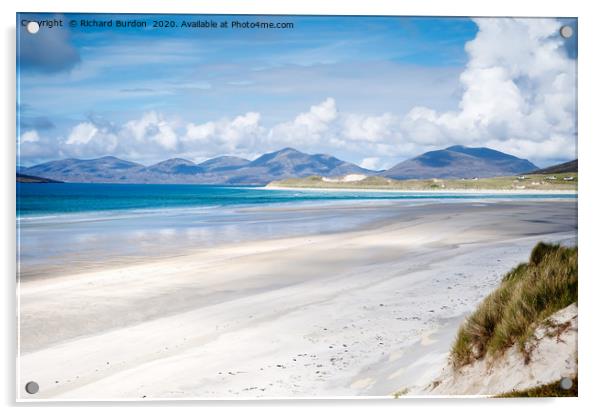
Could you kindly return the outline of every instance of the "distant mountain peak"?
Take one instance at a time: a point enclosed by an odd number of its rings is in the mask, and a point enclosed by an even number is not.
[[[304,153],[294,148],[290,147],[286,147],[269,153],[263,154],[266,156],[289,156],[306,155],[310,155],[306,153]]]
[[[129,161],[113,156],[104,156],[96,159],[82,160],[77,160],[80,161],[98,161],[116,163],[124,163],[132,165],[141,166],[143,166],[141,164]],[[73,159],[76,160],[78,159]]]
[[[154,164],[154,166],[165,165],[172,165],[176,164],[187,165],[196,165],[195,163],[189,160],[181,158],[171,158]]]
[[[176,175],[193,175],[197,174],[202,173],[202,169],[198,165],[191,161],[186,159],[180,158],[172,158],[160,162],[146,168],[147,172],[148,171],[165,174]]]
[[[316,175],[325,176],[343,176],[349,174],[357,174],[370,175],[374,172],[325,154],[307,154],[290,147],[286,147],[275,152],[265,154],[252,161],[233,156],[219,156],[197,164],[185,159],[175,158],[165,160],[147,167],[112,157],[105,157],[101,159],[76,161],[70,160],[58,160],[22,170],[28,174],[59,180],[77,182],[145,183],[183,183],[264,185],[274,180],[303,177]]]
[[[283,154],[292,153],[301,153],[300,151],[291,147],[286,147],[284,148],[283,148],[274,152],[275,153]]]
[[[400,163],[385,172],[385,176],[397,179],[455,178],[503,176],[517,174],[536,169],[538,168],[531,162],[500,151],[484,147],[469,147],[461,145],[454,145],[441,150],[430,151]]]
[[[84,163],[96,163],[100,162],[105,163],[105,162],[114,163],[125,166],[125,165],[136,166],[142,166],[141,164],[121,159],[117,157],[113,156],[103,156],[103,157],[92,159],[67,159],[75,162]]]
[[[457,151],[462,150],[467,148],[466,146],[462,145],[452,145],[454,146],[447,147],[446,150],[455,151]]]
[[[264,154],[251,162],[251,165],[254,166],[264,165],[272,162],[277,163],[281,160],[289,158],[301,158],[306,156],[311,158],[311,155],[301,152],[295,149],[290,147],[286,147],[276,151],[267,153]]]
[[[198,164],[201,165],[208,163],[213,162],[220,160],[225,161],[223,160],[235,161],[246,162],[250,162],[250,160],[241,157],[225,155],[221,155],[223,156],[219,156],[209,159],[208,159]]]
[[[199,168],[203,169],[204,172],[211,173],[222,173],[239,169],[249,164],[251,161],[240,157],[232,156],[226,156],[220,156],[210,159],[198,164]]]
[[[494,159],[502,159],[525,160],[509,154],[501,152],[501,151],[485,147],[471,147],[460,145],[455,145],[447,148],[446,150],[460,153],[472,156],[484,158]]]

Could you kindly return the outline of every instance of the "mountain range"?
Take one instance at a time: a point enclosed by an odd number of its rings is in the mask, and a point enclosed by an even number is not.
[[[252,161],[238,157],[224,156],[211,159],[198,164],[188,160],[177,158],[170,159],[148,166],[108,156],[90,160],[69,159],[47,162],[27,168],[21,168],[20,173],[68,182],[127,183],[172,183],[250,185],[263,185],[272,181],[292,177],[303,177],[311,175],[336,176],[351,174],[375,174],[375,172],[324,154],[306,154],[291,148],[285,148],[278,151],[265,154]]]
[[[460,146],[453,146],[445,149],[428,152],[414,158],[404,161],[385,171],[377,171],[369,170],[326,154],[307,154],[291,148],[286,148],[262,155],[254,160],[230,156],[222,156],[210,159],[198,164],[186,159],[173,158],[148,166],[110,156],[87,160],[75,159],[57,160],[19,169],[19,173],[66,182],[126,183],[176,183],[242,185],[264,185],[275,180],[304,177],[314,175],[329,177],[351,174],[378,175],[398,179],[488,177],[518,174],[539,169],[534,164],[527,160],[487,148],[475,148]]]
[[[387,177],[397,179],[450,178],[489,177],[510,175],[532,171],[539,168],[526,159],[521,159],[505,153],[484,147],[476,148],[457,145],[445,149],[427,152],[411,159],[401,162],[382,174]]]
[[[578,160],[576,159],[571,161],[551,166],[541,169],[530,172],[528,174],[550,174],[569,173],[573,173],[578,172]]]

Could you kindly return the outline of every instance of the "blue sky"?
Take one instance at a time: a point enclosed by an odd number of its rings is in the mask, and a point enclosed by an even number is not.
[[[290,144],[304,151],[330,153],[354,162],[380,168],[421,151],[458,142],[459,133],[445,123],[445,113],[462,114],[462,100],[470,86],[460,81],[478,55],[467,53],[466,45],[480,34],[477,21],[461,18],[260,16],[41,15],[24,14],[18,15],[19,124],[21,165],[66,157],[91,158],[111,154],[142,162],[151,162],[177,155],[199,161],[225,153],[251,157]],[[218,29],[94,28],[68,27],[69,20],[145,20],[150,26],[153,20],[189,21],[194,20],[284,22],[295,24],[293,29]],[[67,28],[43,28],[35,35],[28,34],[20,24],[23,19],[42,20],[52,18],[63,19]],[[479,138],[471,137],[467,144],[486,144],[496,140],[510,142],[510,137],[494,137],[491,128]],[[577,52],[566,45],[559,52],[570,62]],[[414,116],[418,107],[434,111],[437,117]],[[570,158],[554,150],[546,160]],[[513,145],[528,156],[529,145]],[[520,86],[525,74],[517,74],[515,84]],[[436,128],[442,131],[426,134],[423,130]],[[558,135],[558,125],[546,128]],[[433,125],[422,127],[427,117]],[[533,90],[525,94],[532,101]]]

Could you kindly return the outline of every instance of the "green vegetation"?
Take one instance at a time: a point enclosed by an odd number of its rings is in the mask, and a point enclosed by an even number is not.
[[[576,375],[575,377],[571,378],[572,382],[571,388],[567,389],[563,389],[560,384],[561,380],[544,385],[520,391],[514,391],[498,395],[495,397],[506,398],[533,397],[578,397],[578,379]]]
[[[529,353],[525,345],[537,326],[545,323],[549,316],[577,301],[577,249],[539,242],[533,249],[528,263],[522,263],[505,275],[499,287],[481,302],[478,308],[462,325],[453,346],[451,355],[453,365],[457,368],[489,355],[495,356],[517,343],[528,363]]]
[[[402,390],[395,392],[393,396],[394,396],[395,399],[399,399],[399,398],[408,394],[410,390],[409,388],[403,388]]]
[[[304,178],[288,179],[271,182],[268,187],[281,187],[349,189],[398,190],[418,191],[425,190],[440,190],[444,191],[467,190],[577,190],[578,173],[559,173],[557,174],[532,174],[521,176],[495,177],[491,178],[444,179],[404,180],[398,180],[377,176],[370,176],[358,181],[332,181],[332,179],[326,181],[320,176],[309,176]]]

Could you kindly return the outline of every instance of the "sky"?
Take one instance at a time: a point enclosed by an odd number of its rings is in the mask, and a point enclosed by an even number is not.
[[[93,158],[112,155],[146,165],[177,156],[199,162],[222,154],[251,158],[289,146],[308,153],[326,153],[371,169],[383,169],[421,153],[458,144],[491,147],[545,166],[576,158],[576,35],[567,41],[558,34],[561,26],[569,23],[577,32],[576,19],[445,18],[399,17],[132,15],[18,14],[17,19],[17,122],[18,164],[25,166],[63,158]],[[288,28],[232,28],[232,21],[290,24]],[[42,25],[38,34],[27,33],[24,21],[63,20],[63,27]],[[215,21],[218,28],[182,28],[181,22]],[[113,21],[113,28],[82,27],[81,20]],[[116,27],[118,21],[146,21],[147,27],[132,28]],[[173,22],[176,27],[153,27],[153,21]]]

